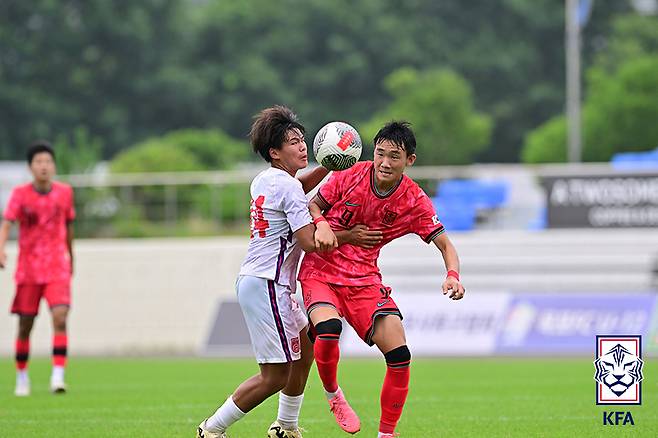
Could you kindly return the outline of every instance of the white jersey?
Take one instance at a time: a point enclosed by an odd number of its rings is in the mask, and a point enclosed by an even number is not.
[[[268,279],[285,286],[289,286],[293,292],[296,287],[296,273],[301,251],[292,233],[313,222],[308,209],[308,201],[304,193],[301,182],[283,170],[271,167],[256,176],[250,186],[251,197],[250,220],[251,238],[246,257],[241,267],[240,274]]]

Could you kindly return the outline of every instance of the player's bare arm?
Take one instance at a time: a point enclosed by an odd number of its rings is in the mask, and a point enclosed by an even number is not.
[[[379,230],[370,230],[366,225],[358,224],[348,230],[334,231],[338,240],[338,245],[346,244],[350,244],[363,247],[363,248],[370,249],[378,245],[383,240],[383,233]]]
[[[302,184],[303,189],[305,194],[309,193],[312,190],[329,174],[329,170],[322,166],[318,166],[312,170],[301,175],[296,177]]]
[[[6,260],[5,245],[8,238],[10,229],[12,224],[13,223],[7,220],[3,220],[0,226],[0,269],[4,269],[6,264]]]
[[[329,251],[337,247],[338,243],[336,237],[326,221],[324,221],[316,225],[310,224],[303,227],[295,232],[294,235],[303,250],[308,253],[318,251]]]
[[[454,300],[458,300],[464,297],[465,290],[458,277],[459,269],[460,266],[458,254],[454,246],[445,233],[443,233],[434,238],[433,242],[441,252],[447,272],[449,273],[442,285],[443,294]]]
[[[68,222],[67,225],[67,247],[70,259],[70,269],[72,275],[74,272],[74,264],[73,245],[74,233],[73,222]]]

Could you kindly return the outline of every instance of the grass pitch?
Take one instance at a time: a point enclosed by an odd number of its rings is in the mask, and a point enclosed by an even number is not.
[[[398,431],[402,437],[541,437],[658,436],[658,394],[656,377],[658,366],[655,359],[645,359],[642,406],[595,406],[594,368],[590,358],[564,359],[474,358],[470,359],[416,359],[412,362],[411,389]],[[0,360],[0,438],[19,437],[194,437],[196,424],[215,410],[241,381],[257,372],[257,365],[249,360],[173,359],[94,359],[73,357],[67,370],[68,394],[56,397],[48,392],[49,359],[31,360],[32,396],[25,398],[13,397],[14,375],[13,361],[7,359]],[[376,437],[379,415],[379,392],[385,369],[383,360],[344,360],[339,370],[339,381],[362,421],[362,431],[356,437]],[[350,436],[339,430],[330,413],[314,366],[307,388],[301,418],[305,438]],[[276,416],[277,400],[275,395],[231,428],[230,436],[236,438],[264,438],[268,426]],[[635,425],[603,426],[603,411],[631,411]]]

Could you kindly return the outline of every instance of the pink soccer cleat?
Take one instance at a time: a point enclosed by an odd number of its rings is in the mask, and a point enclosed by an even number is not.
[[[338,389],[337,395],[329,400],[330,408],[334,415],[338,424],[344,431],[352,434],[357,433],[360,429],[360,421],[357,415],[347,401],[341,389]]]

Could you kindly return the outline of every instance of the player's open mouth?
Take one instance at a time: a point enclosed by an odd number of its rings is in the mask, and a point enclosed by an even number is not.
[[[391,172],[387,172],[380,169],[379,172],[381,174],[386,177],[391,176],[392,174]]]

